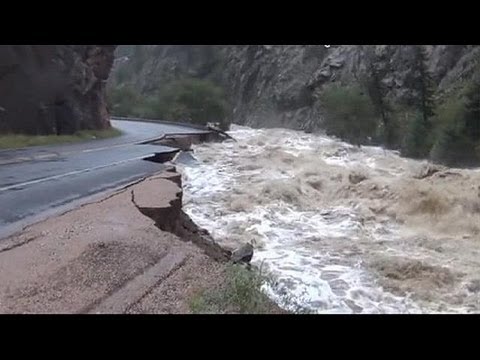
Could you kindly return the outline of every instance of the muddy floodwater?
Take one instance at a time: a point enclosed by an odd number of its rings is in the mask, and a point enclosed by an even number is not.
[[[184,209],[198,225],[208,230],[217,242],[232,249],[255,238],[256,246],[253,263],[263,268],[275,281],[264,289],[279,305],[291,310],[318,313],[437,313],[480,312],[480,171],[436,167],[426,162],[402,158],[395,152],[375,147],[358,147],[324,136],[283,129],[254,129],[234,125],[229,133],[238,142],[208,143],[194,146],[194,160],[179,166],[184,178]]]

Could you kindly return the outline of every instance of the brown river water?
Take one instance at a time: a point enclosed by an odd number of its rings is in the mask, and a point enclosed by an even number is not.
[[[231,249],[254,239],[257,243],[252,263],[262,267],[275,281],[264,286],[264,291],[281,306],[292,311],[318,313],[480,313],[480,171],[436,167],[437,172],[427,170],[434,168],[427,162],[402,158],[395,152],[375,147],[356,147],[326,136],[283,129],[254,129],[234,125],[229,133],[238,142],[208,143],[194,146],[195,162],[179,165],[184,178],[184,209],[198,225],[208,230],[217,242]]]

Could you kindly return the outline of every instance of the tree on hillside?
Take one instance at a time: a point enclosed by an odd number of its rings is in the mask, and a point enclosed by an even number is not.
[[[414,50],[414,60],[412,66],[413,66],[412,70],[416,77],[413,87],[418,93],[416,101],[417,108],[421,111],[425,128],[428,130],[432,127],[430,120],[435,114],[434,110],[435,106],[434,101],[435,85],[432,74],[428,68],[428,63],[427,65],[428,57],[427,52],[425,47],[421,45],[415,45]]]
[[[148,57],[147,51],[146,50],[145,45],[135,45],[131,59],[134,68],[136,72],[140,71],[146,61]]]
[[[134,111],[135,106],[141,102],[141,95],[131,86],[126,85],[120,86],[110,90],[108,94],[107,99],[108,106],[114,115],[119,116],[135,116],[137,115]]]
[[[336,84],[332,84],[325,89],[321,96],[321,101],[325,112],[324,125],[327,134],[336,136],[357,145],[369,143],[370,138],[374,136],[378,125],[374,107],[369,96],[363,93],[361,86],[357,84],[352,84],[348,86],[343,86]]]
[[[227,130],[229,125],[226,121],[229,107],[222,88],[207,80],[203,80],[194,78],[187,78],[172,83],[167,88],[163,90],[163,96],[160,97],[160,101],[168,109],[164,115],[174,120],[185,121],[200,124],[205,124],[209,122],[216,122],[220,123],[223,130]]]
[[[426,139],[428,136],[429,129],[427,128],[425,123],[423,114],[421,112],[417,112],[409,122],[408,125],[407,135],[405,140],[405,144],[404,155],[414,158],[421,158],[425,157],[428,153],[429,147]]]
[[[478,149],[480,142],[480,79],[474,77],[473,81],[467,85],[466,89],[456,97],[450,98],[446,103],[439,107],[437,117],[441,127],[431,152],[431,158],[451,166],[475,166],[479,164],[480,160],[480,153]],[[480,71],[476,74],[480,75]]]
[[[477,142],[480,140],[480,70],[479,73],[473,81],[469,87],[466,93],[465,110],[465,133],[472,141]]]
[[[432,73],[429,71],[427,62],[428,58],[425,46],[419,45],[415,45],[413,48],[414,53],[411,65],[410,76],[406,86],[415,92],[415,96],[413,99],[413,109],[416,115],[409,121],[404,146],[403,152],[408,156],[419,158],[427,156],[432,146],[433,138],[433,124],[431,120],[435,114],[434,108],[435,108],[434,98],[435,88]]]
[[[430,155],[433,160],[438,161],[448,166],[469,166],[477,164],[479,159],[475,151],[475,145],[463,132],[462,125],[459,129],[452,125],[451,125],[444,128],[439,135],[437,141],[433,147]]]
[[[380,64],[377,60],[374,50],[371,46],[366,46],[364,50],[366,62],[366,76],[363,81],[365,87],[375,109],[383,124],[383,131],[384,141],[387,146],[390,147],[395,143],[395,132],[392,121],[391,122],[392,109],[386,97],[388,90],[386,86],[382,83],[382,79],[385,74],[385,70],[380,68]]]

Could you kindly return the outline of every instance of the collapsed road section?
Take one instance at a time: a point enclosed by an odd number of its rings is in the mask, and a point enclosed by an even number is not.
[[[171,160],[184,147],[164,145],[160,142],[175,142],[175,137],[184,138],[194,137],[192,141],[207,141],[217,137],[214,132],[180,125],[131,121],[112,121],[112,125],[122,132],[122,136],[114,139],[99,140],[78,144],[32,148],[7,151],[3,151],[1,157],[4,160],[0,167],[0,239],[15,233],[28,225],[73,208],[104,192],[134,183],[162,170],[164,162]]]
[[[170,161],[183,150],[177,149],[147,157],[141,164],[162,163],[162,171],[153,176],[146,177],[91,202],[29,226],[14,235],[4,239],[0,244],[0,313],[189,313],[189,299],[202,287],[218,284],[222,278],[231,253],[217,245],[206,231],[197,227],[182,210],[182,187],[181,176]],[[183,143],[182,149],[189,152],[189,146],[185,146],[185,142],[195,143],[205,138],[179,136],[167,136],[172,145]]]
[[[188,311],[187,293],[194,292],[197,286],[214,282],[221,276],[221,265],[227,258],[219,247],[206,241],[207,236],[198,229],[190,228],[190,235],[182,238],[173,233],[186,232],[181,207],[181,187],[178,183],[179,175],[171,167],[165,172],[118,191],[110,196],[26,228],[23,232],[5,240],[0,251],[0,313],[121,313],[142,312],[155,313]],[[201,240],[192,242],[193,237]]]

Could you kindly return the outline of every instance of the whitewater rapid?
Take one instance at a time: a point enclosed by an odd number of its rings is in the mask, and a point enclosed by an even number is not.
[[[263,288],[283,308],[298,312],[321,313],[411,313],[434,312],[475,312],[480,309],[475,268],[479,265],[477,222],[480,218],[480,210],[467,212],[465,205],[471,194],[464,191],[457,199],[447,195],[458,186],[458,177],[418,177],[429,163],[404,159],[394,152],[375,147],[356,147],[326,136],[281,129],[254,129],[234,125],[229,134],[238,141],[194,145],[194,161],[178,165],[184,176],[184,209],[198,225],[208,230],[220,245],[233,249],[251,240],[257,243],[252,263],[260,267],[275,281]],[[457,170],[457,174],[473,188],[479,172]],[[446,218],[457,222],[456,226],[441,230]],[[463,252],[450,245],[455,240]],[[442,187],[444,192],[437,196],[436,187]],[[443,213],[444,205],[449,207],[447,213]]]

